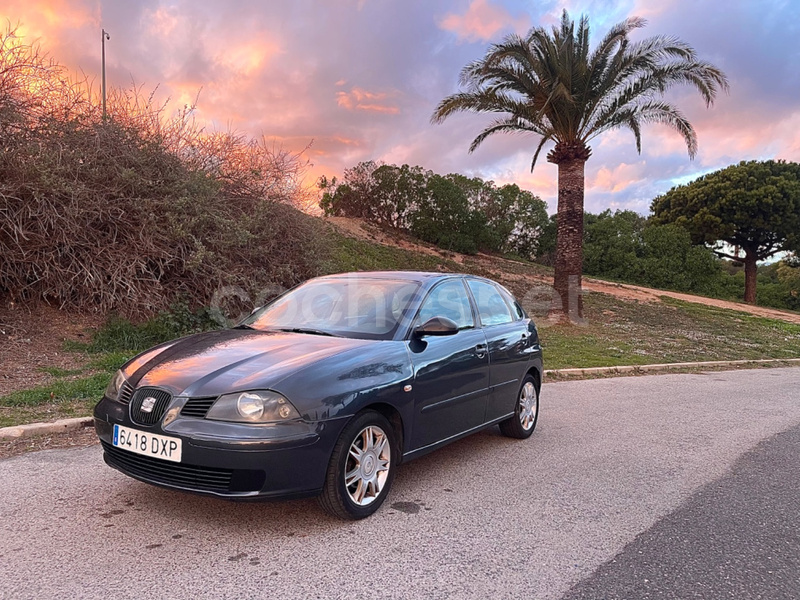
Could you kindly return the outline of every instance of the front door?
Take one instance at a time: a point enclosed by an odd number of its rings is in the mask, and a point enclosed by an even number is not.
[[[433,317],[445,317],[455,322],[460,328],[456,334],[448,336],[429,336],[409,341],[409,347],[414,368],[415,419],[412,427],[412,449],[418,449],[482,425],[487,405],[489,378],[489,357],[485,334],[476,324],[465,286],[461,279],[451,279],[435,286],[421,306],[416,323],[421,324]]]

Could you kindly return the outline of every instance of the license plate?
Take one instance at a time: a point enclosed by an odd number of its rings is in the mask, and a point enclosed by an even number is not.
[[[182,439],[144,432],[115,424],[113,431],[113,446],[121,448],[138,454],[175,462],[181,462],[182,446]]]

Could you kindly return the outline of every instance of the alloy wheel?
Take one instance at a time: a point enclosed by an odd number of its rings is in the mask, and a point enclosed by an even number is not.
[[[386,483],[391,465],[391,445],[385,432],[379,426],[371,425],[364,428],[355,438],[349,448],[346,467],[344,476],[346,489],[351,501],[360,506],[367,506],[379,497]]]
[[[535,387],[532,382],[526,382],[521,391],[519,401],[520,406],[519,415],[520,423],[523,429],[527,431],[531,429],[535,423],[538,404]]]

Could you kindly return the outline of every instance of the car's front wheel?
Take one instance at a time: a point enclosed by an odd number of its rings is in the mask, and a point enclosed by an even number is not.
[[[389,492],[399,456],[393,428],[384,416],[374,411],[366,411],[356,416],[344,429],[333,450],[322,494],[319,498],[320,506],[329,513],[342,519],[361,519],[373,514],[382,504]]]
[[[533,432],[536,426],[538,420],[539,404],[539,391],[535,380],[531,375],[527,375],[524,379],[516,402],[514,415],[505,421],[500,423],[500,430],[505,436],[520,439],[528,438]]]

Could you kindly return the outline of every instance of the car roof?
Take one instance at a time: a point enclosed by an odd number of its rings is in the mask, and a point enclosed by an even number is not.
[[[458,273],[428,272],[418,271],[359,271],[355,272],[342,273],[321,277],[320,279],[350,278],[354,277],[378,279],[396,279],[416,281],[420,282],[449,277],[456,277],[465,276],[464,274]]]

